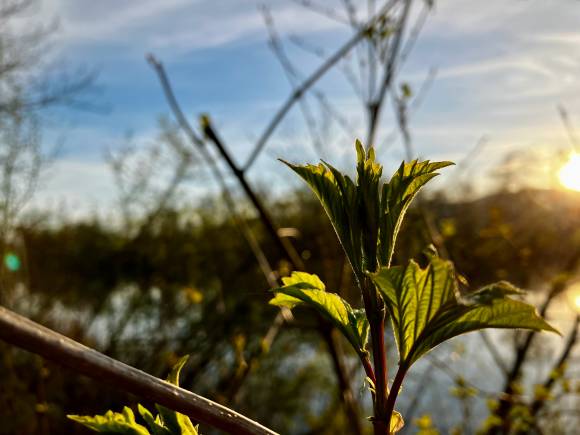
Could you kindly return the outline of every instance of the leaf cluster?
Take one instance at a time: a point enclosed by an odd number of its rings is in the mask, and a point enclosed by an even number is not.
[[[406,212],[422,187],[437,175],[436,171],[453,163],[447,162],[414,161],[402,164],[386,183],[381,181],[383,167],[375,161],[375,153],[371,147],[367,153],[361,143],[356,141],[357,174],[356,182],[326,162],[315,165],[296,165],[284,162],[308,184],[320,201],[332,224],[357,279],[365,304],[364,310],[354,309],[337,294],[327,292],[325,286],[317,276],[299,272],[284,280],[284,286],[272,290],[277,294],[269,303],[290,308],[300,304],[312,307],[328,319],[346,338],[364,362],[369,328],[368,317],[380,318],[378,311],[385,307],[390,317],[399,354],[397,382],[401,382],[410,366],[436,346],[458,335],[486,328],[520,328],[534,330],[557,331],[537,315],[535,308],[517,299],[523,293],[507,282],[497,282],[464,296],[460,296],[457,276],[452,263],[437,256],[436,252],[429,252],[426,266],[422,267],[412,259],[405,265],[391,266],[396,243]],[[396,387],[388,406],[394,405],[400,384]],[[378,335],[371,323],[370,332]],[[386,413],[396,415],[391,407]],[[385,346],[374,341],[372,345]],[[374,399],[379,392],[373,390]],[[391,427],[391,433],[399,430]],[[369,289],[369,279],[373,288]]]
[[[155,416],[146,408],[138,403],[138,410],[147,427],[140,424],[136,421],[133,411],[129,408],[125,406],[121,414],[110,410],[103,415],[87,416],[69,415],[68,418],[79,423],[96,432],[111,434],[136,435],[199,435],[198,426],[194,426],[190,419],[185,415],[174,411],[159,405],[155,405],[159,413]],[[179,378],[181,370],[186,363],[189,357],[184,355],[173,368],[167,378],[167,381],[179,387]]]

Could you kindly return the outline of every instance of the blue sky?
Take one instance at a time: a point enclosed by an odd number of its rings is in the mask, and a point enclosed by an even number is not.
[[[157,136],[157,117],[169,113],[155,76],[143,57],[150,52],[164,62],[184,109],[194,122],[199,113],[209,112],[234,154],[242,161],[278,106],[291,91],[287,81],[267,44],[267,33],[255,0],[196,0],[136,1],[43,0],[31,20],[58,18],[60,27],[53,41],[54,56],[71,66],[80,65],[98,70],[96,101],[112,109],[105,114],[68,111],[49,118],[44,135],[48,143],[63,134],[65,143],[33,202],[38,206],[54,206],[64,201],[69,209],[86,211],[111,206],[115,193],[112,178],[103,159],[104,150],[118,148],[129,131],[137,144],[147,144]],[[555,107],[562,103],[580,127],[580,1],[569,0],[438,0],[410,57],[398,77],[417,89],[432,67],[438,72],[422,105],[409,121],[415,149],[422,158],[461,160],[484,134],[490,139],[478,163],[489,169],[509,153],[533,152],[539,159],[568,144]],[[289,0],[273,0],[262,2],[269,6],[291,57],[304,75],[312,71],[321,61],[287,42],[291,34],[330,53],[350,36],[349,28],[306,9]],[[275,161],[276,157],[300,160],[317,160],[299,111],[295,109],[279,129],[250,175],[256,184],[278,187],[289,182]],[[364,135],[364,117],[359,101],[340,72],[332,72],[317,85],[353,127],[352,137],[342,133],[337,125],[331,127],[331,143],[325,144],[324,158],[343,166],[352,156],[351,141]],[[399,142],[378,151],[390,170],[405,156]],[[380,125],[383,138],[395,127],[389,110]],[[341,0],[315,1],[342,14]],[[485,184],[491,177],[477,170],[472,175]],[[536,184],[546,183],[539,178],[534,175]]]

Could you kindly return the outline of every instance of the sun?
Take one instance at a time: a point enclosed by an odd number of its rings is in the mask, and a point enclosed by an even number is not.
[[[580,154],[576,153],[572,153],[568,161],[560,170],[558,176],[560,181],[563,186],[569,189],[573,190],[580,191]]]

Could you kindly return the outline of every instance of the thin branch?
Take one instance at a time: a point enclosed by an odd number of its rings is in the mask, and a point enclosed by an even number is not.
[[[576,152],[580,152],[580,142],[572,125],[569,118],[567,111],[563,105],[558,105],[557,107],[561,119],[565,129],[567,133],[572,147]]]
[[[505,379],[503,391],[499,406],[494,414],[503,421],[503,425],[493,427],[488,431],[488,435],[497,435],[509,429],[510,422],[507,417],[511,409],[513,404],[510,399],[514,391],[513,383],[520,377],[522,369],[532,345],[533,340],[537,333],[532,330],[526,333],[523,343],[517,349],[513,363]],[[557,279],[555,279],[546,297],[539,310],[540,317],[544,317],[553,300],[566,289],[573,273],[580,262],[580,250],[576,250],[568,260]]]
[[[508,368],[506,362],[504,361],[496,347],[487,334],[486,331],[479,331],[479,335],[490,354],[495,363],[504,375],[508,373]]]
[[[407,123],[420,108],[433,84],[436,77],[437,71],[435,68],[430,68],[425,78],[421,84],[417,92],[412,97],[408,105],[406,116]],[[384,139],[380,146],[381,147],[376,147],[377,152],[379,149],[383,150],[394,142],[401,130],[398,125],[393,128],[393,129]]]
[[[362,40],[366,37],[368,33],[375,25],[397,2],[397,0],[391,0],[363,27],[348,41],[299,86],[292,93],[276,113],[258,140],[256,145],[247,161],[243,167],[243,171],[247,171],[251,167],[271,136],[289,111],[305,92],[323,76],[354,47]]]
[[[398,63],[398,69],[405,63],[413,49],[418,38],[425,24],[430,13],[431,7],[426,3],[425,3],[422,10],[413,27],[409,32],[409,36],[406,41],[404,45],[401,49],[400,57]]]
[[[387,90],[392,84],[396,68],[396,64],[399,57],[399,51],[405,30],[412,2],[412,0],[405,0],[404,6],[393,42],[391,44],[388,59],[380,89],[376,97],[369,103],[369,126],[366,146],[372,146],[374,142],[378,125],[380,119],[381,109],[384,102]]]
[[[275,28],[273,18],[268,8],[264,4],[261,9],[270,40],[270,46],[274,54],[280,63],[287,78],[293,90],[295,90],[299,79],[299,74],[284,51],[282,44]],[[318,154],[322,154],[323,149],[321,137],[317,130],[317,125],[304,94],[299,100],[300,107],[306,124],[311,136],[315,150]]]
[[[271,235],[290,261],[295,269],[304,270],[304,264],[289,241],[279,236],[278,231],[256,195],[245,179],[244,172],[236,166],[223,143],[214,130],[208,117],[204,116],[202,120],[202,126],[205,136],[212,141],[238,180],[259,214],[262,222]],[[235,205],[217,166],[209,154],[202,141],[195,133],[183,114],[176,99],[162,64],[151,55],[147,58],[158,74],[165,94],[179,123],[185,131],[189,132],[192,142],[198,146],[211,167],[218,181],[224,189],[224,195],[231,211],[235,210]],[[245,228],[244,235],[249,238],[249,242],[253,242],[257,257],[269,267],[267,260],[244,220],[238,219],[239,228]],[[345,401],[345,405],[356,411],[354,401]],[[328,346],[336,349],[337,343],[333,339],[327,342]],[[275,321],[268,334],[272,331],[276,334],[279,328]],[[343,376],[347,380],[346,373],[336,373],[339,382]],[[318,317],[319,324],[322,328],[322,319]],[[275,281],[271,286],[276,287]],[[272,277],[272,273],[267,275]]]
[[[118,389],[133,394],[184,414],[198,421],[229,433],[248,435],[276,435],[273,431],[232,410],[198,395],[178,387],[100,353],[4,308],[0,306],[0,338],[6,342],[44,357],[100,382],[106,382]]]
[[[352,88],[355,93],[363,102],[365,101],[362,92],[361,85],[351,68],[351,66],[346,57],[338,65],[345,78]],[[310,54],[320,59],[324,60],[326,56],[325,50],[308,42],[296,35],[289,35],[288,40],[297,47],[309,54]]]
[[[185,117],[176,99],[162,64],[152,55],[148,55],[147,59],[150,64],[156,71],[166,97],[172,111],[179,125],[189,138],[193,145],[197,147],[221,189],[225,203],[234,221],[249,245],[256,258],[261,269],[270,285],[275,282],[273,271],[265,255],[247,224],[244,220],[238,217],[236,210],[235,202],[230,192],[218,166],[206,147],[203,141],[195,132]]]
[[[432,354],[427,354],[425,358],[431,365],[439,370],[443,373],[447,375],[453,382],[456,382],[458,378],[462,378],[451,366],[451,365],[441,360]],[[491,398],[497,397],[497,393],[490,391],[485,390],[466,380],[464,380],[466,386],[472,388],[477,391],[479,395],[485,396]]]
[[[362,84],[364,82],[365,72],[365,64],[362,53],[364,49],[359,45],[357,45],[354,50],[359,71],[359,80],[357,88],[359,89],[360,95],[361,100],[366,103],[369,99],[363,95]],[[357,17],[357,12],[351,0],[344,0],[342,1],[348,15],[351,27],[354,31],[358,31],[361,26]]]
[[[543,386],[546,391],[550,391],[553,387],[557,378],[551,375],[556,371],[563,370],[567,361],[569,358],[573,349],[577,342],[578,338],[580,322],[580,315],[577,314],[571,330],[565,345],[560,356],[554,365],[550,374],[543,384]],[[531,416],[537,415],[546,403],[547,400],[535,399],[530,407]]]
[[[335,9],[326,7],[314,2],[310,0],[291,0],[291,1],[308,9],[313,12],[323,16],[329,19],[337,22],[343,24],[350,24],[349,18],[342,15],[336,12]]]

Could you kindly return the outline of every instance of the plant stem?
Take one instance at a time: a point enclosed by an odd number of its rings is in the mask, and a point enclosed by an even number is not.
[[[372,382],[374,388],[376,385],[376,379],[368,354],[364,354],[360,356],[365,372],[367,376]]]
[[[385,315],[384,304],[377,294],[375,286],[368,277],[364,277],[358,282],[362,283],[362,291],[365,310],[369,321],[375,377],[374,416],[373,421],[374,431],[375,435],[383,435],[388,434],[388,426],[385,427],[384,424],[388,416],[386,413],[386,406],[388,391],[387,379],[388,379],[385,343],[384,338],[384,327]]]
[[[380,310],[380,318],[370,322],[371,336],[373,351],[373,357],[376,377],[375,388],[376,392],[375,396],[374,425],[375,435],[384,435],[388,434],[388,419],[391,417],[386,413],[387,405],[388,387],[387,380],[388,376],[387,372],[386,353],[384,338],[384,311]],[[385,420],[387,423],[385,426]]]
[[[400,365],[398,370],[396,374],[389,394],[386,405],[387,419],[387,428],[390,428],[391,419],[397,397],[402,385],[403,380],[409,368],[405,365]]]

